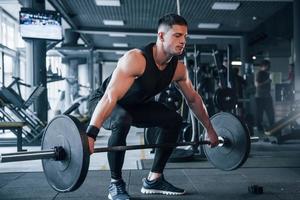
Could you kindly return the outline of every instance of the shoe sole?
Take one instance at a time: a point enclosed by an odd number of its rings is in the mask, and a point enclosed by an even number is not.
[[[110,194],[108,194],[108,198],[109,200],[113,200]],[[129,200],[131,199],[126,199]]]
[[[171,195],[181,195],[185,194],[185,190],[184,192],[177,192],[165,191],[161,190],[149,189],[141,188],[141,193],[146,194],[156,194]]]

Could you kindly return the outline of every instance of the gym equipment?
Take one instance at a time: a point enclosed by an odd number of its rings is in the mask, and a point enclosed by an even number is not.
[[[248,192],[254,194],[263,194],[263,187],[258,185],[251,185],[249,186],[248,187]]]
[[[296,120],[296,119],[300,117],[300,112],[297,110],[292,112],[286,117],[285,117],[274,124],[266,129],[265,132],[266,135],[272,135],[279,131],[288,125],[292,122]]]
[[[42,150],[46,150],[55,147],[54,149],[56,154],[54,159],[43,159],[42,162],[44,172],[49,184],[57,191],[61,192],[70,191],[74,191],[83,183],[85,178],[88,171],[89,163],[89,153],[87,137],[85,135],[85,130],[79,120],[73,117],[67,117],[62,115],[50,122],[46,128],[45,133],[42,140]]]
[[[158,98],[158,102],[160,102],[164,104],[169,108],[173,110],[174,110],[178,111],[180,108],[182,104],[182,98],[183,98],[181,94],[175,87],[170,85],[167,89],[161,92]]]
[[[183,121],[182,130],[182,134],[179,136],[181,136],[181,140],[185,142],[189,142],[192,141],[192,134],[193,136],[192,129],[192,125],[190,123],[184,122]]]
[[[0,155],[0,162],[11,162],[18,161],[42,159],[43,169],[48,182],[53,189],[59,192],[67,192],[76,190],[82,184],[86,177],[89,165],[89,149],[86,135],[83,130],[83,126],[76,118],[64,115],[60,115],[51,120],[45,129],[42,141],[42,150],[33,152],[7,153]],[[206,148],[206,153],[208,158],[216,168],[227,170],[231,170],[235,169],[243,164],[247,158],[250,147],[250,137],[245,128],[237,118],[233,117],[228,113],[220,113],[212,119],[212,125],[217,128],[216,130],[220,132],[220,146],[213,148]],[[121,146],[94,148],[95,153],[103,152],[155,148],[175,147],[179,146],[200,145],[209,145],[210,141],[203,140],[198,142],[185,142],[170,144],[155,144],[143,145]],[[232,128],[228,128],[229,124]]]
[[[211,117],[211,121],[216,132],[217,132],[218,136],[224,139],[230,141],[225,141],[224,144],[233,142],[235,143],[231,145],[227,145],[223,148],[211,148],[208,146],[204,146],[204,151],[207,158],[213,165],[218,167],[223,170],[233,170],[239,168],[245,162],[248,157],[250,150],[250,140],[249,133],[246,126],[236,117],[230,113],[222,112]],[[207,138],[207,133],[205,130],[204,134],[204,138]]]
[[[213,50],[212,55],[214,59],[215,64],[218,70],[218,74],[220,81],[220,87],[216,92],[214,97],[214,101],[215,105],[219,110],[224,111],[230,111],[234,109],[236,104],[237,104],[237,98],[235,90],[233,89],[231,73],[230,55],[230,51],[231,47],[229,45],[227,48],[227,64],[226,62],[227,67],[222,64],[223,60],[223,54],[219,51],[217,51]]]
[[[16,132],[17,138],[17,150],[18,152],[22,151],[26,151],[22,148],[22,129],[24,125],[24,123],[22,122],[1,122],[0,120],[0,130],[9,130],[14,131],[15,134]]]
[[[271,126],[269,127],[265,130],[265,134],[267,135],[270,142],[278,144],[282,143],[286,140],[293,139],[299,139],[299,129],[295,128],[292,124],[300,117],[300,113],[299,110],[295,110],[291,112],[287,115],[287,116],[278,121]],[[291,125],[291,127],[287,133],[283,133],[283,131],[281,131],[289,125]]]
[[[292,85],[289,83],[282,83],[278,84],[275,84],[275,100],[278,101],[290,103],[294,101],[295,97],[295,92]]]
[[[189,75],[193,84],[194,88],[199,94],[199,92],[201,93],[202,92],[198,90],[199,79],[200,75],[199,73],[201,68],[200,67],[200,58],[201,60],[200,52],[200,48],[196,44],[192,46],[193,52],[193,60],[190,60],[188,67],[189,71]],[[191,123],[191,127],[192,131],[191,141],[196,142],[195,144],[199,141],[199,137],[200,137],[199,133],[201,132],[203,127],[202,126],[193,114],[191,109],[185,104],[185,106],[188,110],[188,115],[186,120]],[[193,145],[188,149],[186,150],[186,154],[189,155],[192,153],[196,156],[196,155],[202,157],[204,156],[202,146],[198,145]],[[204,101],[205,103],[205,98]]]
[[[235,93],[233,89],[229,88],[225,87],[227,88],[218,88],[215,93],[214,100],[215,106],[219,109],[223,111],[228,111],[234,109],[237,103],[237,98]]]
[[[156,144],[156,141],[158,136],[161,131],[162,130],[158,127],[149,127],[151,128],[146,128],[144,136],[144,143],[147,144]]]
[[[42,137],[42,131],[46,124],[39,119],[29,108],[38,97],[45,91],[45,87],[41,86],[41,85],[35,88],[26,101],[24,101],[21,95],[20,90],[20,84],[29,87],[29,85],[20,82],[20,78],[14,77],[12,78],[16,79],[7,87],[1,87],[0,94],[0,105],[1,103],[0,112],[3,117],[3,121],[9,122],[22,121],[24,122],[24,128],[22,129],[22,133],[24,141],[28,144],[35,142]],[[16,84],[19,91],[17,93],[12,87]],[[17,135],[16,130],[11,131]]]

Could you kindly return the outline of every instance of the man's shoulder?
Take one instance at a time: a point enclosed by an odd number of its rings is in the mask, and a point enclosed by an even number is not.
[[[124,69],[128,72],[130,72],[138,76],[142,74],[144,71],[146,64],[146,60],[142,53],[139,49],[132,49],[124,54],[122,58],[120,59],[118,63],[117,68]]]
[[[130,50],[123,55],[122,59],[125,59],[127,61],[132,61],[132,60],[136,62],[141,62],[145,61],[145,58],[142,51],[139,49],[134,49]]]
[[[143,56],[143,52],[139,49],[137,48],[133,48],[135,49],[132,49],[128,51],[123,55],[128,56],[137,56],[138,57]]]

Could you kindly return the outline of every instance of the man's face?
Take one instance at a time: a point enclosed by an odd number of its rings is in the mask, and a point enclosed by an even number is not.
[[[187,32],[187,27],[183,25],[174,25],[166,31],[162,33],[164,47],[167,52],[173,55],[180,55],[182,54],[186,44]]]
[[[265,71],[269,68],[265,65],[261,65],[260,68],[261,71]]]

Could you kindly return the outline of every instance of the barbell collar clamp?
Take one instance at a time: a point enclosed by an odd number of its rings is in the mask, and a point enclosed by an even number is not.
[[[61,146],[55,146],[54,149],[55,154],[54,156],[54,160],[59,161],[65,160],[66,156],[66,153],[63,147]]]

